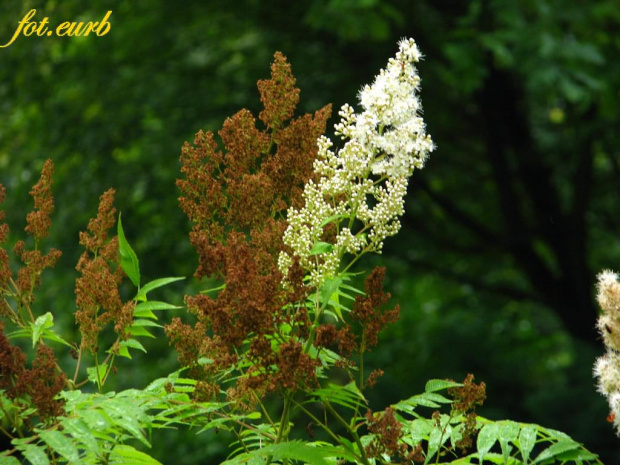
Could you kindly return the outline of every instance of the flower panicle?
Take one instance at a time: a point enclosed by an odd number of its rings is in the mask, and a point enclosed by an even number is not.
[[[54,209],[54,201],[52,193],[52,188],[53,182],[52,177],[54,169],[53,163],[49,158],[44,164],[39,181],[31,189],[30,194],[34,200],[34,210],[28,214],[26,219],[27,223],[25,230],[30,234],[38,241],[48,235],[51,224],[51,220],[50,216]]]
[[[597,323],[597,327],[602,337],[606,350],[606,354],[598,358],[594,367],[594,375],[598,380],[598,389],[600,393],[607,397],[611,412],[609,417],[615,426],[617,433],[620,437],[620,285],[618,274],[610,270],[605,270],[598,274],[597,291],[597,300],[602,310]]]
[[[52,192],[54,164],[49,158],[44,164],[39,181],[33,187],[30,192],[34,202],[34,211],[27,213],[25,231],[34,238],[34,247],[31,251],[23,240],[17,241],[13,248],[13,252],[25,264],[18,270],[16,284],[20,294],[20,305],[28,305],[35,301],[34,291],[41,283],[41,275],[45,269],[54,267],[63,253],[53,247],[46,253],[42,252],[38,243],[44,238],[48,236],[51,225],[51,214],[54,209],[54,200]],[[0,283],[11,277],[6,259],[0,256]],[[9,232],[7,227],[4,232]]]
[[[303,186],[313,175],[313,162],[318,151],[316,140],[324,132],[331,109],[329,105],[312,114],[293,117],[300,97],[290,65],[282,53],[275,53],[270,78],[257,83],[263,107],[257,118],[248,110],[242,110],[226,120],[218,133],[223,146],[221,151],[213,133],[200,131],[192,144],[186,143],[181,152],[180,205],[192,224],[190,241],[198,253],[199,263],[195,277],[216,276],[226,285],[215,295],[186,296],[187,309],[197,318],[192,326],[177,319],[166,327],[166,333],[177,350],[181,363],[190,368],[190,375],[200,383],[200,399],[215,395],[220,391],[214,388],[217,372],[235,365],[248,367],[226,393],[227,398],[239,406],[256,401],[256,396],[279,389],[295,390],[314,383],[316,361],[310,358],[297,338],[310,326],[307,313],[286,311],[295,303],[306,300],[307,291],[302,282],[303,274],[295,260],[291,260],[287,277],[291,285],[285,290],[281,284],[283,277],[277,265],[278,256],[285,247],[282,238],[287,225],[284,215],[290,206],[303,204]],[[281,332],[283,327],[293,328],[287,343],[274,347],[269,338]],[[243,341],[250,341],[246,351]],[[199,363],[207,358],[210,364]]]
[[[119,288],[125,273],[119,263],[118,250],[118,238],[110,235],[110,230],[115,223],[114,189],[109,189],[100,196],[97,216],[88,222],[88,232],[80,232],[80,244],[86,248],[75,267],[80,274],[75,282],[76,305],[75,320],[79,327],[82,338],[82,347],[94,354],[97,350],[97,341],[99,333],[110,323],[119,337],[124,340],[129,338],[128,328],[132,325],[135,302],[131,301],[123,303],[121,298]]]
[[[0,209],[0,289],[4,289],[12,276],[9,264],[9,256],[7,250],[1,246],[7,240],[9,232],[9,226],[4,221],[6,215],[4,211]],[[0,204],[4,201],[6,190],[4,186],[0,183]],[[5,308],[4,302],[0,302],[0,315],[2,315]]]
[[[400,228],[399,218],[404,212],[404,201],[409,177],[415,169],[422,168],[428,156],[436,147],[427,132],[421,114],[421,105],[418,95],[420,80],[414,65],[421,57],[413,39],[403,39],[399,44],[399,51],[378,74],[373,83],[362,88],[359,95],[362,112],[358,114],[346,103],[339,112],[340,120],[335,126],[335,131],[345,142],[341,149],[333,150],[333,142],[325,135],[318,138],[318,156],[314,163],[315,177],[305,185],[303,195],[304,207],[289,209],[287,217],[289,224],[284,236],[284,242],[292,251],[283,251],[279,259],[280,269],[285,276],[293,258],[298,257],[301,266],[310,273],[310,285],[315,287],[338,272],[345,252],[355,257],[367,252],[381,252],[384,239],[397,233]],[[340,225],[332,243],[333,247],[327,252],[317,255],[313,248],[323,237],[327,227],[332,223]],[[350,229],[355,219],[362,225],[355,230]]]

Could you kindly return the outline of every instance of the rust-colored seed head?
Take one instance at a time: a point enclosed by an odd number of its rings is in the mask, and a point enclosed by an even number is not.
[[[328,106],[313,114],[292,119],[300,98],[289,64],[281,53],[275,53],[270,79],[259,81],[258,86],[264,108],[258,117],[265,127],[257,128],[257,119],[247,110],[242,110],[226,120],[219,134],[225,151],[219,151],[213,132],[197,132],[193,144],[185,143],[180,157],[182,178],[177,180],[180,206],[192,223],[190,241],[198,253],[199,265],[195,273],[196,277],[217,276],[227,285],[215,295],[186,296],[187,309],[198,318],[193,327],[176,319],[166,327],[166,333],[178,351],[180,362],[189,367],[193,376],[210,386],[210,379],[219,368],[227,368],[240,357],[250,361],[250,366],[227,393],[228,398],[248,407],[256,402],[256,396],[278,389],[293,389],[315,382],[315,361],[302,351],[301,344],[292,340],[275,348],[270,341],[283,325],[294,328],[294,337],[308,337],[309,319],[304,308],[289,313],[283,309],[305,300],[308,291],[303,283],[303,271],[296,263],[291,269],[288,288],[284,289],[281,283],[283,277],[277,266],[278,256],[284,247],[282,237],[287,225],[284,214],[291,205],[299,205],[303,186],[312,174],[312,166],[318,150],[316,140],[324,131],[332,107]],[[210,359],[213,363],[199,364],[198,359]],[[246,349],[241,349],[245,341],[250,341]]]
[[[30,193],[34,200],[34,206],[35,210],[27,214],[27,225],[25,230],[35,238],[35,240],[40,240],[48,235],[51,224],[51,220],[50,216],[54,209],[54,202],[51,189],[53,184],[52,180],[52,176],[54,168],[52,161],[47,159],[43,167],[40,179],[31,190]]]

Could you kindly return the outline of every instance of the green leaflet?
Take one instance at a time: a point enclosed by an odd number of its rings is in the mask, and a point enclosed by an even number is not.
[[[19,461],[15,457],[11,456],[0,456],[0,465],[21,465]]]
[[[328,402],[343,406],[353,410],[357,408],[360,405],[366,405],[367,401],[364,396],[357,387],[353,381],[345,386],[342,386],[330,383],[327,388],[317,389],[310,394],[320,402]]]
[[[110,464],[129,465],[163,465],[159,461],[144,453],[139,451],[132,447],[127,445],[117,445],[112,451],[110,455]]]
[[[98,385],[99,388],[101,388],[100,384],[104,377],[108,368],[107,364],[101,364],[94,367],[87,367],[87,374],[89,381],[90,381]]]
[[[184,277],[169,277],[165,278],[156,279],[146,284],[140,288],[134,300],[141,301],[147,301],[147,294],[151,291],[155,289],[177,281],[185,279]]]
[[[525,463],[529,461],[530,454],[533,449],[536,442],[537,430],[535,426],[531,425],[526,425],[520,431],[518,440],[520,446],[521,454]]]
[[[47,455],[44,448],[33,444],[24,444],[17,447],[22,453],[27,460],[33,465],[47,465],[50,463]]]
[[[143,318],[149,318],[157,320],[157,318],[153,311],[158,310],[169,310],[182,308],[165,302],[155,301],[148,301],[146,302],[141,302],[135,307],[134,312],[134,317]]]
[[[499,430],[498,439],[499,439],[504,461],[508,462],[508,458],[513,448],[508,443],[516,441],[520,431],[520,427],[517,423],[510,421],[504,421],[506,422],[501,422]]]
[[[41,439],[54,451],[66,459],[70,464],[81,465],[82,463],[78,450],[73,441],[69,438],[58,431],[54,430],[44,431],[46,430],[39,430],[38,433]]]
[[[147,352],[143,345],[138,341],[134,339],[128,339],[120,342],[118,355],[127,358],[132,359],[132,358],[129,352],[129,348],[139,349],[145,353]]]
[[[579,448],[580,444],[572,440],[562,439],[557,442],[551,445],[546,449],[541,452],[532,463],[536,464],[541,463],[549,459],[554,458],[565,452],[574,450]]]
[[[34,348],[36,344],[39,340],[44,330],[51,328],[54,324],[53,320],[53,316],[51,312],[47,312],[46,314],[39,316],[34,323],[35,324],[31,323],[32,333],[32,347]]]
[[[483,426],[478,435],[477,442],[477,447],[479,459],[481,463],[482,463],[485,456],[490,450],[498,439],[499,429],[499,425],[495,423],[490,423]]]
[[[450,419],[449,415],[441,414],[439,426],[433,422],[433,426],[428,439],[428,450],[425,462],[425,464],[429,463],[442,446],[448,441],[452,433],[452,428],[449,423]]]
[[[430,392],[413,396],[406,400],[400,402],[394,405],[397,410],[409,413],[412,413],[416,407],[420,406],[434,408],[440,408],[440,404],[451,403],[452,401],[440,394]]]
[[[456,387],[460,387],[464,384],[456,382],[447,380],[439,379],[432,379],[427,382],[425,386],[425,393],[429,393],[449,388]]]
[[[83,445],[85,449],[94,454],[99,455],[101,451],[100,445],[88,424],[80,418],[63,418],[61,422],[65,432],[71,435],[75,440]]]
[[[319,255],[324,253],[328,253],[332,251],[334,246],[331,244],[325,242],[317,241],[310,250],[309,255]]]
[[[119,213],[117,232],[119,244],[120,263],[125,273],[136,287],[140,288],[140,274],[138,258],[126,239],[122,226],[121,218],[121,214]]]
[[[18,338],[31,338],[33,341],[33,347],[41,338],[62,344],[73,349],[73,346],[65,340],[53,332],[49,327],[51,326],[45,327],[45,320],[41,320],[43,326],[39,329],[37,329],[38,334],[34,335],[36,322],[30,324],[29,328],[19,329],[11,332],[7,335],[9,339]],[[37,322],[41,318],[46,316],[45,315],[38,317]],[[53,324],[53,318],[52,320],[52,326]]]

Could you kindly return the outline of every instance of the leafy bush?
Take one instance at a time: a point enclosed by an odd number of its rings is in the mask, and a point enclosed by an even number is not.
[[[276,52],[270,79],[258,82],[264,109],[259,116],[264,129],[258,129],[255,117],[245,109],[226,120],[219,134],[225,148],[221,152],[213,134],[201,132],[181,152],[180,206],[193,224],[189,237],[199,256],[196,278],[215,278],[217,285],[185,298],[188,315],[174,318],[163,329],[176,350],[182,368],[140,390],[108,391],[105,383],[115,374],[118,357],[131,358],[131,350],[147,351],[139,340],[160,327],[155,311],[178,309],[174,305],[149,299],[149,292],[183,278],[162,278],[142,285],[139,260],[125,236],[119,213],[116,237],[109,234],[116,221],[113,189],[101,195],[98,214],[79,237],[84,252],[77,265],[75,320],[81,337],[71,343],[54,331],[53,313],[36,308],[36,290],[41,286],[43,270],[54,266],[61,252],[43,248],[53,214],[52,164],[49,160],[32,192],[35,209],[26,217],[29,243],[18,241],[12,254],[23,263],[13,274],[7,250],[0,249],[1,326],[0,391],[2,431],[10,440],[11,448],[0,455],[0,464],[31,463],[160,463],[136,447],[149,447],[158,430],[175,427],[230,431],[235,438],[227,464],[258,463],[541,463],[599,463],[596,456],[562,433],[536,425],[482,418],[474,411],[485,399],[485,384],[475,384],[471,374],[464,381],[430,380],[424,392],[374,413],[363,394],[377,383],[383,371],[364,369],[364,355],[377,345],[380,331],[398,318],[399,307],[384,309],[391,296],[381,288],[386,268],[376,268],[367,275],[363,291],[357,287],[353,266],[364,254],[381,251],[384,239],[398,233],[408,179],[435,148],[420,116],[419,81],[415,65],[420,55],[413,40],[402,40],[397,55],[360,94],[362,113],[345,104],[335,129],[346,143],[334,152],[332,141],[323,135],[331,108],[327,106],[314,114],[293,118],[300,96],[286,58]],[[51,345],[69,348],[76,362],[67,370],[57,360]],[[133,298],[123,302],[121,288],[126,277],[136,289]],[[6,241],[9,226],[1,224],[0,243]],[[35,357],[27,369],[27,353]]]

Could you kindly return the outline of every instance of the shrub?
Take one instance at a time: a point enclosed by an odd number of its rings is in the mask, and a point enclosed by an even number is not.
[[[113,189],[101,195],[98,214],[79,237],[84,252],[77,265],[75,321],[79,329],[79,340],[69,342],[54,331],[53,312],[40,313],[35,298],[46,268],[53,267],[61,252],[43,248],[53,210],[51,161],[46,162],[40,180],[31,191],[36,208],[26,217],[30,245],[19,241],[12,251],[23,265],[13,274],[7,250],[0,249],[1,326],[0,391],[2,431],[11,441],[11,449],[0,454],[0,464],[19,464],[18,456],[32,463],[160,463],[128,443],[136,439],[148,448],[151,434],[172,426],[228,430],[236,437],[228,464],[255,463],[557,463],[597,463],[596,456],[559,431],[508,420],[494,421],[476,415],[475,409],[485,400],[485,386],[470,375],[463,381],[429,380],[423,393],[374,412],[363,394],[378,382],[382,370],[365,371],[363,356],[377,345],[380,331],[398,318],[399,307],[385,309],[391,296],[382,289],[385,267],[369,272],[362,290],[357,287],[353,267],[364,254],[381,251],[384,239],[398,232],[409,178],[435,148],[420,115],[419,80],[415,66],[421,56],[413,40],[402,40],[398,52],[370,85],[361,89],[361,113],[346,104],[334,129],[345,143],[338,150],[324,134],[331,107],[293,119],[300,95],[286,57],[276,52],[270,78],[258,83],[264,110],[259,114],[262,130],[251,113],[245,109],[226,120],[219,134],[224,147],[220,150],[213,133],[198,132],[193,144],[184,145],[181,156],[180,205],[193,225],[189,237],[199,257],[196,278],[215,277],[218,285],[184,298],[189,315],[174,318],[163,329],[177,352],[181,369],[144,387],[112,393],[105,387],[119,357],[131,358],[131,350],[145,350],[140,341],[158,327],[156,311],[177,309],[172,304],[148,299],[150,291],[182,278],[163,278],[142,285],[138,258],[125,237],[119,213],[116,237],[110,231],[116,221]],[[59,367],[52,345],[70,349],[76,362],[70,371]],[[128,279],[136,289],[134,298],[124,302],[118,287]],[[35,355],[29,369],[25,350],[12,341],[26,338]],[[6,241],[9,226],[1,224],[0,243]]]

